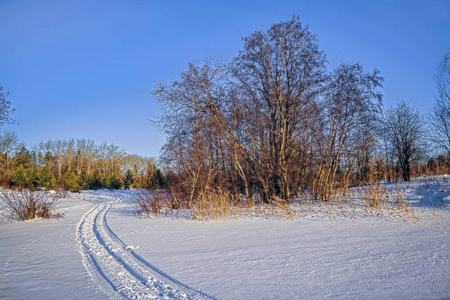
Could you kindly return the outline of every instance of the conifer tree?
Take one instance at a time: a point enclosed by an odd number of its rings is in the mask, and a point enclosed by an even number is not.
[[[134,182],[134,178],[132,172],[128,169],[126,173],[125,177],[123,181],[123,185],[124,189],[129,189]]]
[[[39,187],[43,187],[41,185],[41,181],[39,169],[38,168],[35,168],[31,169],[27,169],[28,173],[28,179],[27,186],[35,190]]]
[[[114,175],[110,178],[109,183],[109,187],[107,187],[111,190],[117,190],[122,188],[122,183],[120,179],[115,175]]]
[[[22,188],[26,186],[27,186],[28,179],[26,170],[24,168],[22,165],[20,165],[13,174],[12,179],[12,184],[17,187]]]

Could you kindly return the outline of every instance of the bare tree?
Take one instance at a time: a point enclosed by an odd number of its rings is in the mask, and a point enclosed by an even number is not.
[[[96,152],[96,146],[94,141],[93,140],[85,139],[77,139],[76,141],[77,155],[77,171],[79,175],[81,172],[81,170],[85,170],[88,175],[91,176],[92,174],[91,170],[92,164],[95,158]]]
[[[8,95],[9,97],[9,92],[3,92],[3,88],[0,84],[0,129],[3,125],[8,124],[18,123],[17,122],[17,121],[13,119],[12,119],[11,115],[14,113],[15,109],[11,108],[11,102],[7,100]]]
[[[297,193],[299,185],[298,172],[293,172],[299,160],[305,160],[301,150],[304,145],[299,144],[300,138],[305,131],[310,117],[309,110],[313,103],[324,78],[325,66],[325,56],[319,49],[315,36],[309,31],[307,26],[303,26],[298,17],[294,17],[291,21],[279,23],[271,26],[267,32],[257,32],[244,39],[244,48],[233,62],[233,74],[237,81],[239,96],[245,111],[247,137],[251,144],[253,159],[258,163],[254,165],[254,172],[260,191],[265,199],[269,200],[274,196],[278,196],[289,202],[292,195]]]
[[[381,111],[381,94],[374,89],[380,87],[383,80],[375,69],[372,73],[365,73],[360,64],[349,65],[342,64],[332,73],[323,104],[322,112],[320,116],[322,137],[319,132],[314,135],[318,138],[317,142],[319,146],[320,162],[314,189],[315,197],[319,196],[323,199],[329,199],[332,192],[334,181],[339,170],[342,175],[339,181],[344,183],[348,182],[350,174],[354,171],[355,164],[358,160],[363,161],[368,159],[368,151],[375,140],[376,128],[376,122]]]
[[[10,175],[13,170],[14,157],[17,155],[20,150],[24,145],[19,139],[16,133],[6,129],[0,137],[0,169],[3,174]]]
[[[440,148],[445,150],[450,156],[450,51],[444,58],[439,68],[439,74],[435,79],[437,87],[437,94],[435,97],[436,101],[433,108],[430,118],[430,123],[432,127],[434,141],[438,146]]]
[[[33,165],[39,168],[44,164],[44,156],[45,154],[44,149],[43,142],[42,142],[32,146],[31,150],[31,155],[33,163]]]
[[[405,101],[401,101],[396,107],[388,110],[385,115],[384,118],[385,129],[391,146],[390,149],[394,154],[401,171],[402,169],[403,180],[410,181],[411,167],[411,163],[419,159],[420,155],[423,150],[424,134],[423,128],[424,124],[423,119],[418,110]]]
[[[206,60],[202,66],[195,63],[190,63],[187,70],[181,73],[179,79],[169,84],[160,83],[155,87],[154,94],[162,104],[166,112],[165,116],[160,120],[160,124],[168,135],[168,142],[163,149],[163,159],[168,167],[183,177],[179,184],[189,203],[212,187],[212,183],[219,180],[218,172],[221,167],[220,161],[223,154],[220,150],[222,146],[221,129],[218,120],[224,120],[220,107],[224,98],[224,90],[222,82],[226,70],[221,63],[211,60]]]

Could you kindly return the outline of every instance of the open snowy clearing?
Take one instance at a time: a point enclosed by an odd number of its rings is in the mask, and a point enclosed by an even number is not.
[[[312,213],[294,220],[283,220],[249,217],[210,222],[201,222],[172,217],[143,218],[135,216],[132,191],[93,191],[71,194],[60,203],[60,208],[67,211],[65,217],[60,219],[13,222],[3,219],[0,228],[0,297],[6,299],[123,299],[321,299],[325,298],[348,299],[450,299],[450,237],[449,233],[450,217],[449,205],[450,185],[442,176],[439,180],[419,180],[403,185],[405,196],[414,205],[436,203],[442,205],[433,209],[416,207],[418,222],[405,222],[394,218],[364,217],[352,219],[340,217],[334,218]]]

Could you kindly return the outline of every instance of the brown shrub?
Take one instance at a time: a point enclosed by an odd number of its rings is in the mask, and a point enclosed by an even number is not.
[[[10,190],[3,190],[0,194],[1,199],[7,206],[11,212],[11,217],[23,220],[27,220],[37,218],[49,218],[62,217],[64,213],[56,211],[56,207],[60,200],[59,198],[50,196],[50,195],[42,191],[37,191],[23,190],[20,192],[14,192]]]
[[[161,190],[139,190],[136,195],[134,199],[136,206],[137,204],[136,210],[139,215],[145,214],[146,215],[158,215],[163,208],[173,209],[177,209],[181,208],[180,202],[174,193],[166,189]]]

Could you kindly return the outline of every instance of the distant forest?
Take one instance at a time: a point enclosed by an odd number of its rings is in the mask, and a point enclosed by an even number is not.
[[[1,183],[3,187],[38,189],[61,189],[75,191],[79,191],[83,189],[127,189],[131,188],[146,189],[163,186],[164,179],[161,171],[157,168],[153,159],[140,156],[127,154],[124,149],[116,145],[103,143],[98,145],[92,140],[85,139],[51,140],[37,144],[28,149],[18,138],[17,134],[12,131],[4,131],[0,137],[0,165]]]
[[[445,55],[435,78],[437,88],[432,112],[425,116],[403,99],[395,107],[384,109],[382,101],[383,78],[378,70],[366,71],[361,63],[343,63],[332,70],[328,70],[326,56],[320,49],[316,37],[296,16],[292,20],[272,25],[267,31],[258,31],[243,39],[243,47],[237,56],[228,63],[207,59],[202,62],[192,62],[173,82],[156,84],[153,93],[162,106],[164,114],[157,122],[168,138],[158,162],[162,173],[153,159],[127,154],[125,150],[113,144],[97,144],[91,140],[49,140],[27,148],[13,131],[2,131],[0,138],[0,182],[3,187],[61,189],[72,190],[108,188],[113,189],[129,188],[152,189],[167,187],[171,195],[188,207],[198,199],[223,192],[235,199],[243,196],[247,199],[257,198],[264,202],[277,198],[288,203],[300,193],[308,192],[314,199],[329,200],[336,190],[378,180],[408,180],[421,174],[445,173],[450,171],[450,52]],[[0,126],[14,122],[12,116],[14,112],[6,92],[0,91]]]

